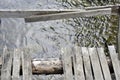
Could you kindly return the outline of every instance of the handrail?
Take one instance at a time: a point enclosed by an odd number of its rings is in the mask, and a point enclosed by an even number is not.
[[[0,9],[0,17],[3,18],[25,18],[25,21],[28,22],[44,21],[50,20],[63,19],[69,18],[82,17],[96,16],[99,15],[117,15],[119,11],[119,7],[120,5],[109,5],[105,6],[99,6],[91,7],[87,7],[84,9]]]

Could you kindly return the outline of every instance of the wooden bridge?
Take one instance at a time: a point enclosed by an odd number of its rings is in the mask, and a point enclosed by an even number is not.
[[[4,50],[2,58],[2,63],[1,76],[1,80],[32,80],[32,73],[36,73],[37,71],[42,73],[48,71],[49,75],[52,71],[55,74],[56,71],[61,71],[59,70],[63,69],[63,76],[64,80],[116,80],[120,80],[120,63],[118,58],[118,54],[117,54],[114,46],[108,46],[110,58],[111,63],[109,65],[107,58],[107,57],[104,52],[104,49],[100,47],[101,48],[91,48],[75,46],[76,47],[70,48],[71,47],[66,47],[61,49],[62,57],[62,61],[56,61],[50,62],[50,64],[42,62],[42,61],[43,60],[39,61],[38,66],[33,66],[31,65],[36,65],[31,59],[29,53],[29,49],[22,50],[18,49],[16,49],[12,51],[10,51],[6,48],[4,48]],[[113,72],[109,71],[111,70],[111,65],[113,69]],[[112,77],[113,73],[114,75],[114,79]],[[36,67],[36,70],[34,70],[34,67]],[[19,71],[22,70],[21,72]]]
[[[65,77],[64,75],[65,80],[113,80],[111,77],[111,75],[107,60],[105,55],[104,50],[103,48],[91,48],[81,47],[75,46],[73,52],[72,51],[70,48],[67,48],[63,49],[63,61],[64,73]],[[114,80],[118,80],[120,79],[120,71],[119,73],[120,66],[117,54],[116,53],[114,46],[108,46],[109,50],[110,58],[111,56],[112,65],[114,70],[115,76],[116,79]],[[73,69],[72,67],[73,64]]]
[[[34,72],[39,73],[43,68],[43,72],[54,73],[54,72],[63,70],[63,72],[64,80],[114,80],[114,79],[111,78],[111,76],[110,65],[112,65],[114,76],[115,74],[115,79],[116,80],[120,80],[120,65],[119,61],[120,55],[120,27],[119,25],[118,42],[118,47],[119,55],[118,52],[117,54],[114,46],[108,46],[109,53],[110,57],[111,64],[109,64],[107,60],[107,56],[105,55],[104,50],[103,48],[94,48],[80,47],[76,46],[72,48],[68,47],[61,49],[62,57],[62,61],[58,60],[57,62],[56,60],[49,64],[45,64],[50,66],[46,68],[43,64],[45,63],[40,63],[43,61],[40,61],[38,69],[36,67],[32,62],[31,58],[29,54],[29,49],[17,49],[11,50],[6,48],[8,47],[5,47],[3,52],[1,66],[2,64],[1,73],[1,80],[20,80],[22,77],[22,80],[32,80],[32,73]],[[83,9],[85,10],[78,9],[74,9],[70,10],[66,9],[54,10],[49,9],[45,10],[37,10],[39,9],[33,10],[28,10],[4,9],[0,9],[0,17],[3,18],[23,18],[26,20],[22,23],[28,22],[43,21],[60,19],[78,17],[85,17],[101,15],[118,15],[120,20],[120,9],[119,5],[111,5],[107,6],[91,7],[90,7]],[[8,26],[5,24],[1,23],[3,27],[4,26]],[[21,25],[25,26],[24,24]],[[56,63],[59,62],[58,64]]]

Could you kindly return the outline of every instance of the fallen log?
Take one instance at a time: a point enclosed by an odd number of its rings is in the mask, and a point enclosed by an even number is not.
[[[45,59],[33,60],[32,63],[32,69],[33,73],[38,74],[62,74],[63,73],[63,69],[62,66],[63,68],[62,62],[63,61],[58,58],[52,58],[50,59]]]
[[[32,70],[33,74],[63,74],[63,67],[62,60],[58,58],[51,58],[47,59],[34,59],[31,61],[32,65]],[[107,60],[111,73],[113,71],[112,66],[111,60],[108,56],[107,59]],[[0,57],[0,69],[2,64],[2,59]]]

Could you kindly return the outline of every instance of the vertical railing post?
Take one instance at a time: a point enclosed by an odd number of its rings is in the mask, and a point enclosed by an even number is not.
[[[118,23],[118,37],[117,35],[118,39],[117,41],[118,49],[118,57],[120,61],[120,8],[119,6],[118,13],[118,20],[119,18]]]

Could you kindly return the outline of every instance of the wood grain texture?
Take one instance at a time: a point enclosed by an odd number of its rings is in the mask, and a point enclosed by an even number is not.
[[[69,47],[66,47],[62,49],[63,59],[63,64],[64,76],[64,80],[73,80],[72,66],[71,55],[71,51]]]
[[[32,69],[31,65],[32,67],[31,62],[30,52],[29,51],[31,50],[27,49],[25,49],[21,52],[22,56],[21,59],[22,57],[22,66],[23,76],[23,80],[32,80]]]
[[[82,47],[82,52],[84,65],[85,73],[86,80],[93,80],[93,76],[92,72],[90,59],[88,51],[88,48],[86,47]]]
[[[102,69],[104,77],[105,80],[112,80],[111,77],[109,68],[107,62],[106,57],[104,51],[104,49],[102,48],[97,48],[97,50],[99,57]]]
[[[3,66],[2,64],[1,76],[1,80],[10,80],[11,78],[11,73],[12,59],[12,51],[10,51],[6,48],[8,47],[5,47],[3,53],[2,60]]]
[[[73,59],[74,67],[74,71],[75,75],[74,73],[75,77],[75,80],[85,80],[84,72],[83,65],[82,55],[82,51],[80,47],[76,46],[75,46],[74,50],[75,48],[74,52],[73,56],[74,54]]]
[[[116,79],[116,80],[120,80],[120,65],[117,54],[115,50],[115,47],[113,46],[108,46],[110,54],[110,55],[112,62],[115,75]]]
[[[20,78],[20,68],[21,60],[20,62],[21,53],[20,49],[15,49],[13,55],[13,69],[12,76],[12,80],[19,80]]]
[[[99,59],[97,53],[96,48],[88,48],[90,56],[91,62],[93,69],[95,80],[104,80],[103,77],[103,76],[100,64]]]
[[[31,22],[42,21],[52,20],[63,19],[71,18],[82,17],[87,17],[101,15],[106,15],[111,14],[111,8],[106,8],[108,9],[104,9],[92,10],[87,10],[89,11],[85,10],[81,10],[70,12],[68,12],[64,13],[66,12],[53,14],[41,15],[34,15],[27,18],[25,18],[26,23],[27,22]]]
[[[40,15],[38,16],[42,15],[53,14],[60,13],[75,12],[84,12],[86,15],[87,12],[85,11],[86,9],[88,12],[89,14],[89,11],[92,11],[92,9],[94,13],[94,10],[96,15],[96,11],[97,13],[101,12],[102,13],[103,12],[104,14],[103,10],[104,12],[104,9],[106,9],[106,13],[105,14],[111,14],[111,13],[107,13],[109,10],[110,7],[111,9],[111,11],[110,12],[114,13],[112,12],[117,11],[114,9],[118,9],[118,8],[120,5],[107,5],[105,6],[98,6],[94,7],[96,6],[92,7],[85,7],[85,9],[84,11],[82,10],[84,9],[0,9],[0,17],[5,18],[11,18],[9,17],[14,18],[25,18],[30,17],[34,15]],[[91,14],[93,15],[94,15],[94,14]]]

